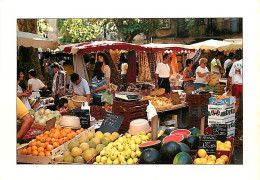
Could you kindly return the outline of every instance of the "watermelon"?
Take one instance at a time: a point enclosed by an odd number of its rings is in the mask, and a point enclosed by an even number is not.
[[[162,140],[168,135],[164,134],[160,136],[156,139],[159,140],[162,142]]]
[[[179,134],[175,134],[167,136],[163,139],[162,144],[163,144],[170,141],[177,142],[179,142],[183,140],[184,139],[183,135]]]
[[[192,162],[192,158],[188,153],[184,152],[179,152],[181,153],[176,154],[175,158],[174,156],[173,164],[192,164],[193,160]]]
[[[199,137],[195,135],[191,135],[186,138],[185,139],[185,143],[189,146],[191,150],[196,150],[198,148],[199,144]]]
[[[189,130],[183,129],[176,129],[178,130],[173,130],[175,131],[171,132],[171,136],[173,134],[182,134],[184,137],[185,138],[189,136],[190,134],[191,136],[191,132]]]
[[[190,131],[192,135],[196,135],[199,136],[200,134],[200,130],[194,127],[192,128],[190,128],[189,131]]]
[[[139,163],[142,164],[156,164],[160,163],[160,155],[159,151],[155,150],[157,149],[151,148],[147,148],[149,149],[145,149],[144,152],[143,150],[140,156],[140,160]]]
[[[181,149],[179,144],[175,142],[171,141],[164,143],[161,148],[160,151],[160,152],[162,163],[167,164],[172,164],[174,158],[176,154],[177,154],[182,151],[181,150]]]
[[[191,151],[188,145],[184,143],[180,142],[177,144],[179,144],[181,148],[181,152],[185,152],[189,154],[190,154]]]
[[[139,147],[140,150],[142,151],[148,148],[153,148],[159,151],[161,146],[161,141],[159,140],[154,140],[156,141],[152,141],[140,144]]]

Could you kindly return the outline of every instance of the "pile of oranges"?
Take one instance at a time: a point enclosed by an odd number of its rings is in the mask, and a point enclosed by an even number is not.
[[[38,135],[35,140],[30,142],[27,147],[27,148],[22,149],[22,154],[24,155],[43,156],[51,156],[50,150],[51,151],[59,146],[75,137],[77,135],[86,130],[82,128],[80,129],[75,131],[70,128],[64,128],[64,129],[60,126],[58,125],[48,131],[46,131],[42,134]]]

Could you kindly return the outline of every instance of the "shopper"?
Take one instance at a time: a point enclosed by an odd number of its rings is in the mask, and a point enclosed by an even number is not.
[[[18,132],[17,135],[17,140],[19,140],[23,138],[29,130],[34,121],[31,116],[29,112],[28,111],[28,110],[23,102],[17,97],[16,99],[17,103],[17,118],[21,120],[23,120],[21,127]]]
[[[126,79],[128,67],[128,64],[125,58],[122,62],[121,67],[121,80],[122,78],[123,82],[126,82]]]
[[[33,109],[34,111],[38,111],[40,109],[39,104],[39,98],[37,98],[33,99],[35,98],[29,100],[29,102],[32,110]]]
[[[199,89],[201,87],[205,87],[207,83],[206,80],[207,75],[210,75],[211,74],[206,66],[207,64],[207,60],[206,58],[202,58],[199,60],[200,66],[198,66],[195,72],[196,76],[194,87],[195,90]]]
[[[68,100],[66,98],[62,98],[59,100],[58,109],[61,115],[64,115],[69,109],[68,104]]]
[[[96,105],[102,106],[104,104],[102,103],[101,102],[101,97],[102,95],[109,86],[107,86],[106,79],[106,78],[103,72],[104,68],[104,64],[101,62],[97,62],[95,65],[94,73],[94,77],[92,79],[93,98],[93,104]]]
[[[222,69],[222,68],[221,64],[220,59],[222,55],[220,52],[217,52],[216,56],[211,62],[211,73],[214,74],[220,74]]]
[[[235,112],[236,114],[238,110],[240,105],[240,99],[242,98],[243,94],[243,76],[242,78],[243,73],[242,72],[243,68],[242,59],[241,60],[234,62],[231,68],[227,82],[227,86],[226,84],[227,91],[230,87],[230,82],[232,85],[232,95],[236,97]]]
[[[191,67],[192,69],[193,64],[193,60],[189,59],[187,59],[186,62],[186,67],[183,72],[183,88],[186,93],[187,88],[190,87],[194,87],[194,83],[192,82],[195,80],[194,76],[194,72],[193,74]]]
[[[28,99],[29,96],[30,98],[31,93],[30,91],[26,91],[24,92],[20,85],[21,81],[23,81],[24,75],[21,69],[17,69],[17,97],[19,97],[29,111],[31,109]]]
[[[31,99],[36,98],[40,98],[40,94],[39,90],[43,89],[45,86],[42,81],[37,78],[36,77],[36,71],[33,69],[32,69],[28,71],[29,80],[28,81],[28,90],[32,91],[32,95],[28,98]]]
[[[87,97],[88,106],[90,103],[90,90],[88,82],[83,78],[78,75],[77,73],[75,73],[71,74],[70,90],[71,89],[73,90],[72,95],[73,96],[80,95],[78,96],[83,96]]]
[[[234,56],[234,53],[230,52],[232,53],[229,53],[228,59],[224,62],[224,77],[227,77],[228,79],[230,68],[231,70],[232,64],[232,60]]]
[[[156,70],[155,73],[155,85],[156,89],[160,88],[164,88],[165,89],[165,93],[170,93],[170,83],[169,78],[172,73],[172,71],[170,63],[170,57],[168,53],[165,53],[163,56],[163,62],[157,64]]]
[[[54,77],[52,87],[52,95],[54,98],[54,103],[57,109],[57,107],[59,102],[59,98],[65,93],[66,83],[66,74],[62,69],[58,63],[53,63],[51,66],[52,69],[55,74],[54,73]]]
[[[98,53],[98,61],[103,63],[104,65],[103,72],[106,78],[106,84],[108,87],[110,83],[111,71],[111,70],[109,66],[109,61],[108,56],[104,53]]]

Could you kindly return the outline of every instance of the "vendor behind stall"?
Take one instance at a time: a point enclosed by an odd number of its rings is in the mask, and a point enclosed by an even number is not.
[[[36,98],[40,98],[40,95],[39,90],[43,89],[45,86],[42,81],[37,78],[36,79],[36,75],[37,75],[35,70],[33,69],[32,69],[28,71],[29,80],[28,81],[28,90],[32,91],[32,93],[30,97],[28,98],[31,99]]]
[[[87,97],[87,101],[89,105],[90,103],[90,93],[91,95],[89,85],[88,83],[84,78],[80,77],[79,76],[77,73],[75,73],[71,74],[70,90],[71,89],[73,90],[72,95],[73,96],[79,95],[80,96],[85,96]]]
[[[170,63],[170,57],[168,53],[165,53],[163,56],[163,61],[162,63],[158,63],[156,68],[155,75],[155,85],[156,89],[160,88],[164,88],[165,89],[165,93],[170,93],[170,83],[169,78],[172,73],[173,75]]]

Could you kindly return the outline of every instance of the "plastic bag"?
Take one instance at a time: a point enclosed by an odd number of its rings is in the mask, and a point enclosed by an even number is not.
[[[107,90],[102,94],[101,98],[101,102],[104,102],[110,104],[110,105],[113,104],[113,94],[108,90]]]

